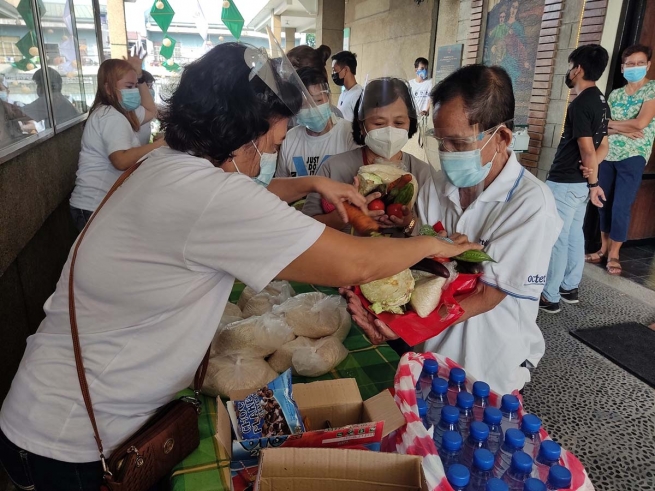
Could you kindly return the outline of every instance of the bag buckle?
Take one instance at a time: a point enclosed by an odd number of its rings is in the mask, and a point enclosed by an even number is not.
[[[113,475],[110,471],[106,462],[106,460],[104,454],[100,454],[100,458],[103,471],[103,475],[106,481],[107,479],[108,478],[113,477]]]
[[[196,397],[188,396],[181,397],[181,400],[185,402],[193,405],[196,409],[198,414],[202,413],[201,412],[201,409],[202,403],[199,398],[199,393],[196,393]]]
[[[132,446],[127,449],[127,454],[133,453],[136,455],[135,464],[137,468],[142,467],[144,463],[144,459],[143,458],[139,453],[138,447]]]

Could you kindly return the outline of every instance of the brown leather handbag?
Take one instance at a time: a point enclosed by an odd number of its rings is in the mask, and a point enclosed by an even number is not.
[[[104,484],[100,490],[123,491],[147,491],[170,473],[173,468],[199,446],[198,417],[200,413],[199,393],[207,370],[209,355],[209,349],[196,373],[194,381],[195,397],[184,397],[174,400],[160,408],[141,428],[112,453],[108,461],[104,456],[102,442],[98,431],[87,381],[84,369],[76,317],[74,290],[74,268],[78,249],[90,225],[107,200],[139,166],[141,161],[124,173],[116,182],[87,223],[74,246],[69,275],[69,311],[77,373],[86,409],[92,425],[104,473]]]

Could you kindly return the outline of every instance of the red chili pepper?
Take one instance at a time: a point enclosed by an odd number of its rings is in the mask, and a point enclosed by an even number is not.
[[[442,223],[439,221],[433,225],[433,230],[437,233],[439,233],[445,230],[445,229]]]

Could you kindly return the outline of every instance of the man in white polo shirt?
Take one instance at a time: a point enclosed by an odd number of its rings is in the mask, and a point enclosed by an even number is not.
[[[514,100],[510,78],[502,68],[474,65],[460,69],[439,83],[432,92],[435,133],[440,152],[442,172],[433,171],[433,181],[420,190],[416,207],[421,222],[431,224],[440,222],[451,236],[466,234],[472,242],[479,241],[496,263],[483,263],[483,273],[476,292],[459,301],[465,312],[461,321],[417,348],[408,347],[386,326],[365,311],[350,291],[346,292],[353,317],[374,342],[388,341],[397,351],[420,350],[439,353],[452,359],[478,380],[485,380],[496,392],[505,393],[521,389],[530,379],[529,368],[537,364],[545,352],[544,338],[536,323],[539,298],[545,282],[551,250],[562,227],[552,194],[546,185],[521,166],[508,146],[512,140]]]
[[[342,112],[344,120],[352,122],[354,118],[354,108],[356,103],[363,91],[362,86],[358,84],[355,77],[357,68],[357,62],[356,55],[349,51],[342,51],[332,56],[332,80],[338,86],[342,86],[346,89],[340,95],[337,108]]]

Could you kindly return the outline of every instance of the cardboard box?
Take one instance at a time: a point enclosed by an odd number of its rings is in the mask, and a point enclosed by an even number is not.
[[[301,490],[324,491],[376,491],[382,489],[389,491],[428,491],[421,467],[421,457],[395,454],[369,452],[356,450],[306,449],[264,449],[261,454],[260,465],[254,491],[294,491]]]
[[[293,385],[293,396],[304,419],[308,420],[309,424],[308,432],[301,434],[301,441],[298,441],[297,435],[237,441],[234,437],[228,412],[221,401],[217,401],[217,432],[215,436],[221,455],[227,455],[230,461],[230,470],[233,489],[241,489],[242,485],[237,485],[238,480],[246,481],[254,479],[261,450],[268,447],[276,447],[281,450],[288,440],[288,445],[301,446],[314,445],[318,442],[327,441],[311,429],[322,430],[327,422],[334,428],[360,423],[377,422],[383,421],[382,438],[405,424],[405,419],[387,390],[363,402],[355,379],[340,379]],[[229,395],[231,400],[241,400],[253,391],[235,391]],[[337,453],[344,450],[336,448]],[[353,440],[353,444],[360,443]]]

